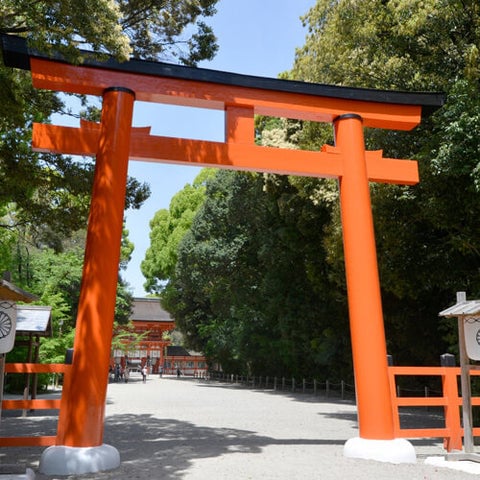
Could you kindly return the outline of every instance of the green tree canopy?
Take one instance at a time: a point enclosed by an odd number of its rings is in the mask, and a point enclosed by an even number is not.
[[[84,246],[85,232],[78,232],[65,244],[63,252],[57,252],[48,248],[36,248],[22,239],[16,239],[16,245],[15,254],[9,267],[16,266],[16,277],[20,286],[39,297],[38,304],[52,307],[52,338],[42,338],[41,359],[46,362],[63,362],[66,348],[71,348],[73,344],[81,282],[84,257]],[[115,318],[116,324],[127,324],[131,313],[132,296],[125,282],[119,274],[116,299]],[[122,240],[122,264],[131,253],[132,246],[128,239],[128,233],[125,229]]]
[[[162,295],[164,306],[172,312],[189,346],[202,350],[213,360],[220,362],[224,368],[256,374],[281,375],[293,374],[302,376],[321,365],[327,375],[332,358],[336,355],[344,359],[342,364],[338,363],[335,369],[349,372],[348,338],[345,334],[346,321],[338,320],[334,329],[330,324],[332,317],[345,319],[345,315],[339,315],[342,306],[325,298],[321,293],[330,287],[328,265],[324,260],[326,252],[313,240],[329,218],[330,205],[304,198],[297,188],[285,177],[219,171],[216,176],[207,182],[206,199],[195,218],[191,229],[181,240],[177,265],[174,275]],[[310,190],[304,184],[304,191]]]
[[[172,1],[156,0],[144,2],[133,1],[89,0],[56,2],[23,0],[15,1],[6,0],[0,4],[0,33],[23,35],[32,46],[43,52],[59,52],[69,61],[82,62],[81,46],[100,54],[111,54],[124,61],[132,54],[139,58],[174,60],[191,65],[201,60],[212,58],[217,49],[215,36],[204,20],[215,13],[216,0],[188,0]],[[0,178],[3,186],[0,196],[0,206],[14,203],[16,210],[15,220],[20,224],[28,223],[37,230],[38,241],[56,248],[62,238],[79,229],[85,228],[88,211],[94,164],[91,159],[75,160],[58,155],[32,153],[30,144],[32,122],[48,122],[52,114],[65,111],[65,105],[59,96],[53,92],[37,90],[31,86],[30,73],[0,66],[0,100],[2,107],[0,114]],[[130,178],[128,182],[126,208],[138,208],[149,195],[149,188]],[[86,112],[92,111],[87,98],[81,98]]]
[[[378,1],[366,3],[345,0],[333,3],[320,0],[304,19],[310,32],[304,47],[298,50],[294,67],[288,76],[310,81],[364,87],[405,90],[446,91],[447,105],[411,132],[366,131],[367,146],[372,149],[383,148],[386,156],[418,159],[420,171],[420,184],[413,187],[372,185],[372,197],[389,349],[400,363],[438,363],[438,357],[448,345],[442,339],[444,326],[438,319],[438,311],[454,301],[456,290],[465,290],[472,296],[479,296],[478,215],[478,167],[480,147],[479,136],[472,134],[478,127],[479,105],[479,58],[478,53],[480,12],[476,1]],[[327,230],[326,240],[332,247],[332,251],[341,252],[341,231],[338,221]],[[330,257],[340,272],[343,259],[338,255]],[[304,137],[310,136],[308,126]],[[432,343],[423,339],[433,337]]]
[[[42,51],[52,51],[57,52],[77,61],[81,61],[80,47],[87,48],[99,53],[109,53],[121,60],[126,60],[132,55],[139,58],[158,59],[179,59],[182,63],[193,64],[201,60],[213,58],[217,49],[216,40],[211,28],[205,23],[204,19],[214,14],[217,0],[148,0],[144,1],[128,0],[65,0],[58,2],[22,0],[4,0],[0,9],[0,33],[16,34],[27,37],[31,45]]]
[[[351,86],[415,91],[445,89],[461,76],[478,78],[478,39],[479,33],[477,20],[479,13],[478,1],[472,0],[407,0],[391,1],[375,0],[367,3],[350,0],[331,2],[327,0],[317,0],[316,4],[303,18],[309,30],[305,45],[297,51],[295,66],[290,75],[301,80]]]
[[[162,209],[156,212],[154,217],[150,222],[150,245],[141,264],[141,270],[146,279],[145,287],[148,292],[160,292],[174,271],[177,260],[178,245],[185,234],[189,229],[196,213],[204,200],[206,180],[214,174],[215,170],[211,169],[203,169],[195,179],[192,185],[188,184],[173,197],[168,210]]]

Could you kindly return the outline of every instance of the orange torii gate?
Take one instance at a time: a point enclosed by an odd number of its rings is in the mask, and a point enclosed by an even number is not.
[[[114,468],[120,463],[116,453],[101,451],[95,455],[106,458],[98,466],[62,468],[67,454],[77,460],[75,452],[103,448],[103,425],[124,205],[128,159],[164,162],[339,179],[350,323],[358,410],[359,438],[349,440],[345,446],[345,455],[394,462],[415,461],[415,452],[408,441],[395,438],[387,362],[387,357],[369,187],[369,181],[415,185],[419,181],[416,161],[383,158],[381,151],[365,151],[363,127],[408,130],[418,125],[422,117],[443,105],[444,95],[435,93],[411,93],[349,88],[257,77],[137,60],[119,63],[111,59],[103,64],[87,56],[84,64],[77,66],[29,51],[22,38],[2,36],[5,65],[30,70],[34,87],[103,97],[101,123],[82,122],[79,128],[34,124],[33,147],[37,151],[96,156],[96,166],[87,236],[84,267],[70,384],[66,385],[60,412],[57,445],[47,450],[42,458],[44,473],[65,474]],[[134,100],[225,110],[225,142],[215,142],[149,135],[149,128],[131,128]],[[321,151],[285,150],[254,145],[254,114],[332,123],[335,131],[335,146],[324,146]]]

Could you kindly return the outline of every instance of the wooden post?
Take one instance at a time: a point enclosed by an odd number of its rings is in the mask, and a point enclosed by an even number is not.
[[[459,351],[461,374],[461,385],[462,405],[463,435],[464,453],[473,453],[474,449],[472,412],[471,399],[470,362],[466,349],[465,330],[464,324],[465,320],[463,316],[458,316]]]
[[[450,436],[444,439],[444,446],[448,453],[453,450],[462,450],[462,430],[460,418],[457,378],[457,369],[453,367],[443,367],[442,386],[443,396],[447,399],[447,403],[444,408],[445,422],[445,427],[450,430]]]
[[[104,92],[100,134],[87,235],[85,256],[74,347],[73,363],[69,382],[62,398],[57,435],[57,445],[80,447],[100,446],[103,441],[104,413],[108,380],[108,372],[115,305],[123,221],[134,95],[132,91],[121,88],[110,88]]]

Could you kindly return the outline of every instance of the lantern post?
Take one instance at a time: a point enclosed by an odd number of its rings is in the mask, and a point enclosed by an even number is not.
[[[460,291],[456,294],[457,303],[439,313],[440,316],[450,318],[457,318],[458,326],[459,355],[461,375],[462,412],[463,428],[463,452],[457,451],[447,454],[446,460],[461,460],[472,461],[480,463],[480,455],[474,452],[474,444],[472,410],[470,369],[475,369],[470,360],[480,361],[480,300],[473,300],[467,301],[466,296],[466,292]]]

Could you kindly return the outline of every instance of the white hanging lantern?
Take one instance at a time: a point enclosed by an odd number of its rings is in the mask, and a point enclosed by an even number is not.
[[[14,302],[4,300],[0,300],[0,354],[6,353],[12,350],[14,345],[16,329],[16,319],[17,315],[16,306]]]
[[[464,329],[466,352],[468,357],[472,360],[480,360],[480,318],[476,317],[464,317]]]

